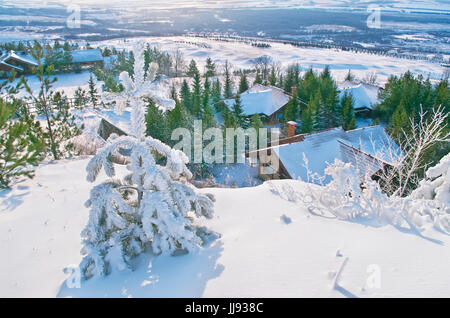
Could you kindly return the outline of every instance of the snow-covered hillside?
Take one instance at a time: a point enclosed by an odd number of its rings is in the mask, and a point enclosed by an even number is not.
[[[295,47],[291,45],[273,42],[270,43],[270,48],[253,47],[248,44],[237,42],[222,42],[209,39],[184,36],[179,37],[152,37],[111,40],[95,43],[101,46],[113,46],[117,48],[131,49],[137,41],[143,40],[153,46],[157,46],[168,52],[179,50],[183,53],[186,60],[194,59],[202,72],[207,57],[209,57],[220,64],[227,59],[235,69],[248,69],[254,67],[254,59],[264,55],[268,55],[285,67],[297,62],[306,71],[311,67],[317,71],[321,71],[324,67],[328,65],[335,79],[339,82],[344,81],[349,69],[357,77],[362,79],[369,74],[376,73],[379,84],[384,84],[391,75],[401,75],[409,70],[416,75],[422,74],[425,78],[429,76],[432,81],[439,81],[442,77],[445,68],[438,64],[425,61],[404,59],[365,53],[358,53],[333,49]]]
[[[215,218],[201,221],[222,237],[196,253],[180,256],[167,256],[153,257],[147,252],[136,259],[134,272],[114,272],[103,278],[84,281],[79,289],[67,287],[64,282],[67,276],[62,269],[71,264],[79,264],[81,243],[80,234],[88,219],[88,209],[84,207],[92,185],[85,180],[86,159],[67,160],[41,165],[37,170],[35,178],[18,183],[12,189],[0,191],[0,256],[0,297],[28,296],[43,297],[87,297],[91,296],[144,297],[313,297],[317,296],[330,297],[450,297],[450,248],[450,237],[431,228],[419,235],[407,230],[400,230],[389,225],[375,225],[357,220],[349,222],[312,215],[303,203],[287,195],[292,190],[305,194],[306,184],[299,181],[288,180],[267,182],[257,187],[237,189],[207,189],[201,190],[216,195]],[[336,288],[332,289],[333,277],[347,257],[347,262],[343,268]],[[106,178],[102,171],[98,183]]]

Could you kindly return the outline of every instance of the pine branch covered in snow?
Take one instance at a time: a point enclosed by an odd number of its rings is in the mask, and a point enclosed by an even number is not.
[[[84,246],[82,250],[84,257],[80,266],[81,272],[85,278],[104,275],[113,269],[123,270],[130,267],[130,260],[149,246],[155,254],[172,254],[178,250],[192,252],[202,244],[201,232],[194,224],[194,217],[204,217],[211,218],[213,214],[213,196],[197,194],[192,186],[186,181],[193,176],[186,166],[188,159],[182,151],[176,150],[151,137],[145,137],[143,105],[139,91],[143,80],[143,73],[135,70],[135,81],[130,81],[129,86],[125,85],[128,100],[133,102],[132,116],[134,132],[134,136],[110,137],[106,143],[89,162],[87,168],[87,181],[94,182],[102,169],[111,179],[92,188],[90,198],[86,204],[91,210],[88,224],[82,233]],[[127,167],[130,174],[121,179],[117,178],[115,169],[112,159],[121,150],[125,150],[130,163]],[[165,164],[160,164],[160,157],[165,158]],[[137,57],[135,65],[140,65]]]
[[[105,103],[106,104],[114,102],[116,105],[115,110],[118,114],[122,113],[127,105],[134,105],[137,103],[142,103],[142,99],[145,97],[150,97],[154,99],[160,107],[167,109],[171,109],[175,107],[175,101],[167,97],[164,93],[169,91],[168,87],[162,88],[161,85],[161,81],[155,81],[158,69],[158,65],[155,63],[150,63],[147,72],[144,71],[145,63],[143,42],[138,42],[134,49],[134,55],[135,59],[134,64],[134,79],[126,72],[122,72],[119,76],[120,81],[124,89],[121,93],[102,92],[102,98]],[[139,129],[143,127],[135,127]]]

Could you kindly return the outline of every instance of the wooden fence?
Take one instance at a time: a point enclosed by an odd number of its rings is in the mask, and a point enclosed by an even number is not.
[[[63,106],[64,107],[79,109],[87,107],[92,107],[92,102],[91,104],[88,100],[82,105],[77,105],[75,101],[77,100],[74,98],[65,98],[61,100],[56,102],[54,101],[49,101],[50,104],[51,102],[51,108],[54,110],[61,110]],[[38,107],[36,102],[32,101],[22,101],[19,107],[18,112],[19,112],[23,109],[27,111],[29,113],[34,115],[38,115],[42,113],[39,112],[39,107]],[[99,106],[101,105],[96,105]]]

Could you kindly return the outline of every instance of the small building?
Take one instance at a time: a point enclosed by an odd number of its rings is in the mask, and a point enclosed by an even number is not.
[[[3,71],[7,73],[14,71],[21,73],[25,73],[30,72],[32,68],[38,65],[38,64],[34,58],[24,52],[16,52],[11,50],[11,51],[6,52],[0,56],[0,71]]]
[[[345,93],[352,94],[354,101],[354,107],[355,113],[366,113],[371,111],[375,105],[379,104],[378,94],[383,89],[375,85],[368,84],[364,83],[358,83],[350,81],[345,81],[339,85],[339,98],[343,97]]]
[[[278,165],[278,169],[268,169],[267,164],[264,164],[264,171],[273,171],[269,174],[262,174],[262,166],[259,167],[260,175],[263,179],[299,179],[309,182],[317,182],[318,179],[312,179],[313,175],[320,178],[325,185],[332,179],[324,174],[326,167],[337,159],[352,163],[361,178],[368,175],[373,176],[381,169],[387,166],[399,165],[403,158],[403,154],[400,148],[390,137],[381,126],[373,126],[349,131],[344,131],[341,127],[308,134],[298,135],[280,140],[278,145],[264,149],[258,150],[258,159],[261,151],[265,151],[275,159]],[[308,163],[306,167],[305,157]]]
[[[285,90],[272,86],[265,86],[260,84],[256,84],[246,91],[240,94],[241,101],[243,108],[244,115],[250,116],[257,114],[261,115],[268,123],[276,123],[281,119],[284,108],[289,101],[290,96],[283,91]],[[223,101],[231,110],[235,102],[235,99],[227,99]]]
[[[71,51],[72,59],[72,64],[77,64],[83,67],[83,66],[100,65],[100,66],[104,64],[104,59],[101,53],[101,49],[90,49],[86,50],[77,50]]]
[[[22,73],[31,73],[33,67],[37,66],[38,62],[34,59],[32,55],[27,52],[17,52],[12,50],[7,52],[0,56],[0,71],[4,71],[8,73],[14,70],[14,71]],[[90,49],[88,50],[77,50],[71,51],[72,60],[71,60],[70,64],[77,65],[81,68],[90,66],[95,65],[103,66],[104,60],[100,49]],[[40,61],[44,63],[45,59]]]

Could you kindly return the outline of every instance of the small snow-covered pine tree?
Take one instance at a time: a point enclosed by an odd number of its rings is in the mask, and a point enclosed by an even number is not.
[[[133,130],[133,136],[110,137],[105,145],[89,162],[87,168],[87,181],[94,182],[102,168],[111,179],[92,188],[90,199],[85,203],[90,209],[89,221],[82,233],[84,246],[82,250],[84,257],[79,268],[84,278],[103,275],[115,268],[122,270],[130,267],[130,260],[149,246],[154,254],[173,254],[176,250],[193,251],[202,244],[202,231],[194,225],[194,217],[203,217],[211,218],[213,214],[213,195],[201,195],[196,193],[193,187],[187,181],[192,175],[186,166],[188,159],[183,152],[173,149],[154,138],[145,136],[144,106],[141,93],[144,82],[144,60],[142,51],[135,53],[134,81],[124,72],[120,76],[126,92],[118,95],[118,99],[125,97],[133,105],[131,118]],[[129,159],[128,169],[131,173],[120,179],[116,174],[112,158],[119,150],[125,150]],[[154,65],[147,74],[146,81],[156,74]],[[165,158],[165,164],[160,164],[161,160],[156,159]]]

